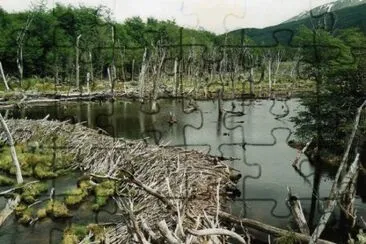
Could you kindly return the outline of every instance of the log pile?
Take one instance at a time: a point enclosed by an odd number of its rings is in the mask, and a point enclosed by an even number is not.
[[[226,210],[224,206],[227,199],[226,190],[235,188],[235,183],[230,180],[233,172],[225,163],[217,158],[194,151],[187,151],[181,148],[161,147],[146,144],[143,140],[137,141],[118,140],[104,134],[80,125],[74,125],[64,122],[41,120],[7,120],[8,126],[16,143],[38,140],[40,144],[44,143],[55,148],[55,150],[66,150],[74,156],[72,167],[81,169],[89,175],[91,179],[108,178],[116,182],[116,193],[114,199],[122,214],[119,222],[105,229],[105,239],[106,243],[131,243],[135,241],[144,243],[166,241],[170,243],[201,243],[205,240],[211,240],[215,243],[223,243],[230,236],[242,243],[246,243],[245,235],[242,236],[220,225],[219,212]],[[0,138],[6,141],[5,133],[0,130]],[[51,137],[54,145],[48,144]]]

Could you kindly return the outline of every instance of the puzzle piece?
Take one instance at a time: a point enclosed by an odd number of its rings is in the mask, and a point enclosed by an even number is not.
[[[149,30],[140,36],[135,36],[132,42],[143,44],[130,46],[115,38],[121,31],[114,24],[90,24],[90,34],[80,37],[80,66],[88,67],[92,64],[90,55],[104,60],[104,69],[114,66],[118,70],[125,70],[126,74],[114,74],[113,85],[122,80],[131,83],[137,82],[141,69],[145,47],[158,48],[166,51],[166,56],[162,63],[162,73],[168,78],[175,79],[174,83],[168,81],[160,82],[160,89],[167,89],[173,94],[189,93],[186,88],[188,83],[183,76],[187,69],[197,70],[195,77],[198,86],[206,87],[211,101],[198,102],[195,95],[171,101],[166,101],[158,97],[154,109],[152,104],[154,100],[152,96],[142,103],[129,107],[128,103],[116,101],[105,106],[101,104],[96,114],[84,118],[80,109],[77,115],[68,115],[58,111],[51,117],[61,120],[70,120],[72,124],[84,121],[106,131],[117,140],[120,136],[144,139],[146,143],[164,144],[170,140],[169,146],[200,150],[221,157],[232,159],[232,167],[239,168],[243,177],[239,182],[241,189],[241,196],[233,205],[234,211],[248,217],[265,220],[268,224],[286,225],[291,214],[285,201],[286,193],[283,186],[298,182],[291,186],[306,193],[310,184],[314,187],[311,198],[300,197],[306,211],[314,212],[315,207],[321,213],[320,201],[324,200],[321,196],[328,192],[323,189],[315,189],[321,177],[319,172],[313,172],[306,159],[301,161],[298,171],[294,173],[289,165],[295,156],[295,150],[288,148],[288,142],[293,130],[288,120],[294,109],[294,104],[286,99],[275,97],[270,101],[262,101],[261,105],[254,101],[249,101],[243,97],[238,100],[228,101],[219,97],[220,91],[231,90],[230,83],[243,84],[237,92],[244,95],[249,93],[246,84],[262,85],[266,79],[264,61],[253,59],[257,50],[272,56],[272,51],[282,46],[290,48],[294,51],[300,47],[314,51],[311,56],[300,59],[296,71],[303,79],[312,78],[300,75],[308,64],[318,69],[317,64],[328,65],[340,56],[339,47],[330,45],[324,45],[313,32],[313,42],[293,42],[294,30],[286,29],[273,30],[272,39],[266,44],[252,44],[245,42],[245,31],[241,31],[241,43],[216,43],[213,48],[192,39],[188,29],[182,29],[174,35],[179,37],[177,42],[171,43],[158,42],[167,37],[165,31]],[[218,0],[210,3],[209,14],[198,11],[199,7],[196,2],[185,0],[179,9],[186,19],[194,19],[194,28],[211,27],[204,15],[214,16],[223,20],[222,29],[226,32],[230,31],[236,19],[244,19],[248,11],[246,1],[230,0],[230,11],[223,10],[228,4]],[[60,74],[63,83],[73,84],[62,73],[67,73],[67,53],[74,49],[74,42],[67,40],[59,40],[58,34],[65,29],[56,24],[50,45],[58,50],[59,56],[52,57],[55,63],[65,64]],[[117,206],[113,204],[99,210],[87,220],[91,223],[113,222],[112,218],[119,219]],[[315,29],[330,31],[334,29],[335,17],[333,13],[325,12],[313,16]],[[101,46],[90,46],[93,31],[104,32],[111,35],[111,42]],[[77,217],[66,222],[62,228],[53,228],[50,233],[50,242],[59,242],[62,230],[81,220]],[[241,64],[234,68],[227,65],[225,74],[210,81],[210,74],[218,69],[222,62]],[[354,56],[352,62],[366,51],[364,46],[351,46]],[[28,38],[24,47],[36,51],[45,47],[32,44]],[[58,190],[53,193],[53,199],[62,198],[71,195]],[[76,17],[67,12],[61,13],[61,18],[69,18],[71,24]],[[9,86],[14,89],[19,86],[20,80],[10,79]],[[56,153],[64,148],[56,142],[52,148]],[[61,187],[60,181],[52,180],[51,184],[54,189]],[[9,229],[1,229],[8,237],[15,238],[15,232],[8,233]],[[85,81],[88,70],[84,69],[80,73],[81,80]],[[252,69],[259,70],[259,77],[250,77]],[[17,36],[23,29],[18,29],[12,35]],[[133,114],[138,120],[128,118],[128,114]],[[140,51],[138,57],[132,57],[136,50]],[[240,53],[238,60],[233,60],[236,53]],[[221,9],[218,13],[214,14],[213,9]],[[133,130],[130,134],[120,130]],[[307,184],[299,183],[299,177]],[[26,85],[23,89],[27,90],[31,85]],[[50,196],[47,191],[42,197]],[[38,225],[33,227],[36,234]],[[102,72],[101,77],[105,78],[106,74]],[[289,179],[284,179],[283,175],[287,175]],[[176,121],[168,121],[175,117]]]

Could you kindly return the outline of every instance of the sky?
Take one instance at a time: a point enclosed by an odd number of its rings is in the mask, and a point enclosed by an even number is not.
[[[114,20],[121,22],[127,18],[135,16],[139,16],[145,19],[148,17],[154,17],[161,20],[174,19],[178,25],[188,28],[202,28],[219,34],[236,29],[249,27],[260,28],[278,24],[302,12],[326,3],[332,2],[335,0],[183,0],[82,0],[43,0],[47,2],[47,7],[51,8],[58,2],[66,5],[70,4],[76,6],[80,5],[87,6],[95,6],[104,5],[108,7],[112,10]],[[40,0],[0,0],[0,6],[7,11],[19,11],[28,9],[32,2],[36,3]]]

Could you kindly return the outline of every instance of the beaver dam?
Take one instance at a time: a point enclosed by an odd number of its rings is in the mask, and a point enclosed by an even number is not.
[[[93,211],[97,211],[109,201],[113,201],[118,207],[117,219],[112,222],[69,227],[64,230],[63,243],[239,243],[252,243],[258,232],[281,239],[288,237],[301,241],[309,241],[309,235],[284,230],[253,220],[229,215],[229,203],[237,191],[236,184],[241,175],[234,169],[227,166],[229,161],[222,158],[211,156],[195,151],[189,151],[179,148],[146,144],[144,140],[132,141],[112,138],[101,131],[90,129],[80,124],[73,125],[67,122],[51,121],[44,119],[40,120],[7,120],[6,123],[12,136],[24,179],[22,184],[14,184],[15,169],[7,144],[12,144],[3,126],[0,132],[0,136],[3,142],[0,164],[2,172],[1,181],[9,185],[0,194],[8,198],[8,203],[1,213],[0,217],[2,225],[10,214],[14,213],[19,222],[25,225],[30,225],[48,218],[61,220],[72,217],[70,210],[78,207],[82,202],[93,201]],[[57,177],[79,169],[84,174],[78,181],[77,186],[65,193],[63,199],[56,198],[53,190],[42,184],[43,180]],[[317,243],[331,243],[319,239]],[[42,198],[42,191],[47,197]]]

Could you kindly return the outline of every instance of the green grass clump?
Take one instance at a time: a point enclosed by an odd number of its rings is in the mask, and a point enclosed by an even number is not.
[[[24,225],[25,225],[29,224],[32,220],[32,210],[30,208],[26,208],[22,213],[21,217],[18,220],[18,222]]]
[[[76,205],[80,203],[84,200],[87,195],[88,197],[88,192],[84,189],[80,188],[76,188],[71,190],[66,193],[67,195],[65,198],[65,204],[68,206],[72,206]]]
[[[42,209],[38,209],[36,215],[39,219],[42,219],[47,217],[47,210],[44,208],[40,208]]]
[[[105,231],[104,227],[100,226],[96,224],[89,224],[87,227],[88,232],[92,232],[94,236],[94,241],[99,243],[103,243],[104,241]]]
[[[51,200],[52,201],[49,201],[46,207],[46,212],[52,216],[56,218],[60,218],[71,217],[71,215],[68,209],[64,203],[59,201],[55,201]]]
[[[63,239],[63,243],[66,244],[74,244],[78,243],[86,236],[88,232],[88,228],[86,226],[82,225],[80,225],[72,224],[70,227],[64,230]]]
[[[32,141],[26,144],[16,144],[16,150],[17,156],[20,164],[23,176],[33,176],[38,179],[48,179],[57,177],[58,175],[68,169],[69,166],[73,159],[72,155],[65,153],[59,153],[55,159],[52,150],[46,150],[36,141]],[[16,175],[16,169],[13,164],[10,152],[10,148],[5,145],[0,153],[0,169],[12,175]]]
[[[47,192],[48,188],[47,184],[43,183],[35,183],[26,186],[22,189],[21,200],[27,203],[34,203],[39,195],[44,192]]]
[[[94,190],[95,196],[95,204],[93,204],[93,210],[98,210],[106,204],[109,198],[115,194],[116,187],[116,183],[115,182],[110,180],[107,180],[100,183],[100,184],[96,186]]]
[[[47,179],[54,178],[58,176],[58,174],[53,171],[51,167],[40,164],[39,164],[35,166],[34,171],[34,176],[39,179]]]
[[[14,211],[16,216],[17,217],[21,217],[23,213],[27,208],[28,207],[24,204],[20,203],[15,209]]]
[[[0,186],[10,186],[15,184],[15,180],[10,178],[6,176],[0,175]]]

